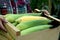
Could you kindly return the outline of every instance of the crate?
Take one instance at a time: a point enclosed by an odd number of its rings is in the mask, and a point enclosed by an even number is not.
[[[20,31],[13,25],[10,23],[8,22],[4,24],[6,29],[7,29],[8,33],[5,33],[6,36],[8,40],[58,40],[59,36],[60,28],[60,26],[56,28],[50,29],[48,29],[40,31],[35,32],[28,35],[22,36],[20,35]],[[54,17],[50,16],[49,15],[50,18],[55,19]],[[0,40],[2,38],[3,39],[0,35]],[[59,21],[57,18],[56,21]],[[16,39],[13,39],[14,38]],[[4,40],[5,40],[5,39],[4,38]]]
[[[12,36],[13,38],[14,36],[15,40],[58,40],[59,34],[59,28],[49,29],[41,31],[35,32],[31,34],[25,36],[21,36],[19,32],[21,32],[15,28],[12,24],[8,23],[4,25],[6,26],[4,27],[6,27],[8,31]]]

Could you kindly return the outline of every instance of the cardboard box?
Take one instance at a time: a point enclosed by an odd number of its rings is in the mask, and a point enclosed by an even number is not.
[[[45,30],[35,32],[28,35],[22,36],[20,34],[20,30],[18,30],[15,26],[8,22],[4,24],[8,32],[9,33],[6,33],[4,34],[8,36],[6,36],[8,40],[58,40],[59,36],[60,28],[60,26],[56,28],[51,29],[47,29]],[[1,38],[5,40],[6,39],[2,38],[2,36],[0,36],[0,40]]]
[[[36,32],[32,33],[28,35],[22,36],[20,35],[20,31],[13,26],[12,24],[8,23],[6,24],[5,25],[5,26],[10,34],[11,36],[15,38],[15,40],[58,40],[59,34],[59,27],[53,29],[49,29]]]

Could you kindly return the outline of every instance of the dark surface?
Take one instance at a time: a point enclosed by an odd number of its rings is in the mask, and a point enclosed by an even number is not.
[[[59,39],[57,40],[60,40],[60,32],[59,35]]]
[[[58,21],[54,20],[50,23],[48,23],[54,26],[52,27],[50,28],[55,28],[59,26],[60,24]]]

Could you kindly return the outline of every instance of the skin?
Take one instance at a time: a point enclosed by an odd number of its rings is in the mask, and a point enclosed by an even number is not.
[[[43,10],[35,9],[34,12],[44,12],[44,14],[49,15],[51,14],[46,10]]]
[[[4,26],[4,23],[7,23],[4,18],[5,17],[0,16],[0,30],[5,31],[3,32],[7,32],[7,31]]]
[[[45,13],[43,14],[50,15],[50,13],[46,10],[41,10]]]

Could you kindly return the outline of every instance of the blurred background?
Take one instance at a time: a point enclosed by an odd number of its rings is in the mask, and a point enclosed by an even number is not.
[[[47,10],[50,14],[51,15],[59,19],[60,19],[60,0],[0,0],[0,13],[1,15],[10,14],[18,14],[29,13],[33,13],[35,9],[42,10]],[[60,40],[60,39],[59,38],[59,40]]]
[[[34,12],[35,9],[43,10],[44,9],[49,11],[51,15],[53,15],[55,17],[60,18],[59,15],[60,17],[60,0],[0,0],[0,14],[3,14],[4,15],[8,13],[17,14],[26,13],[30,13]]]

